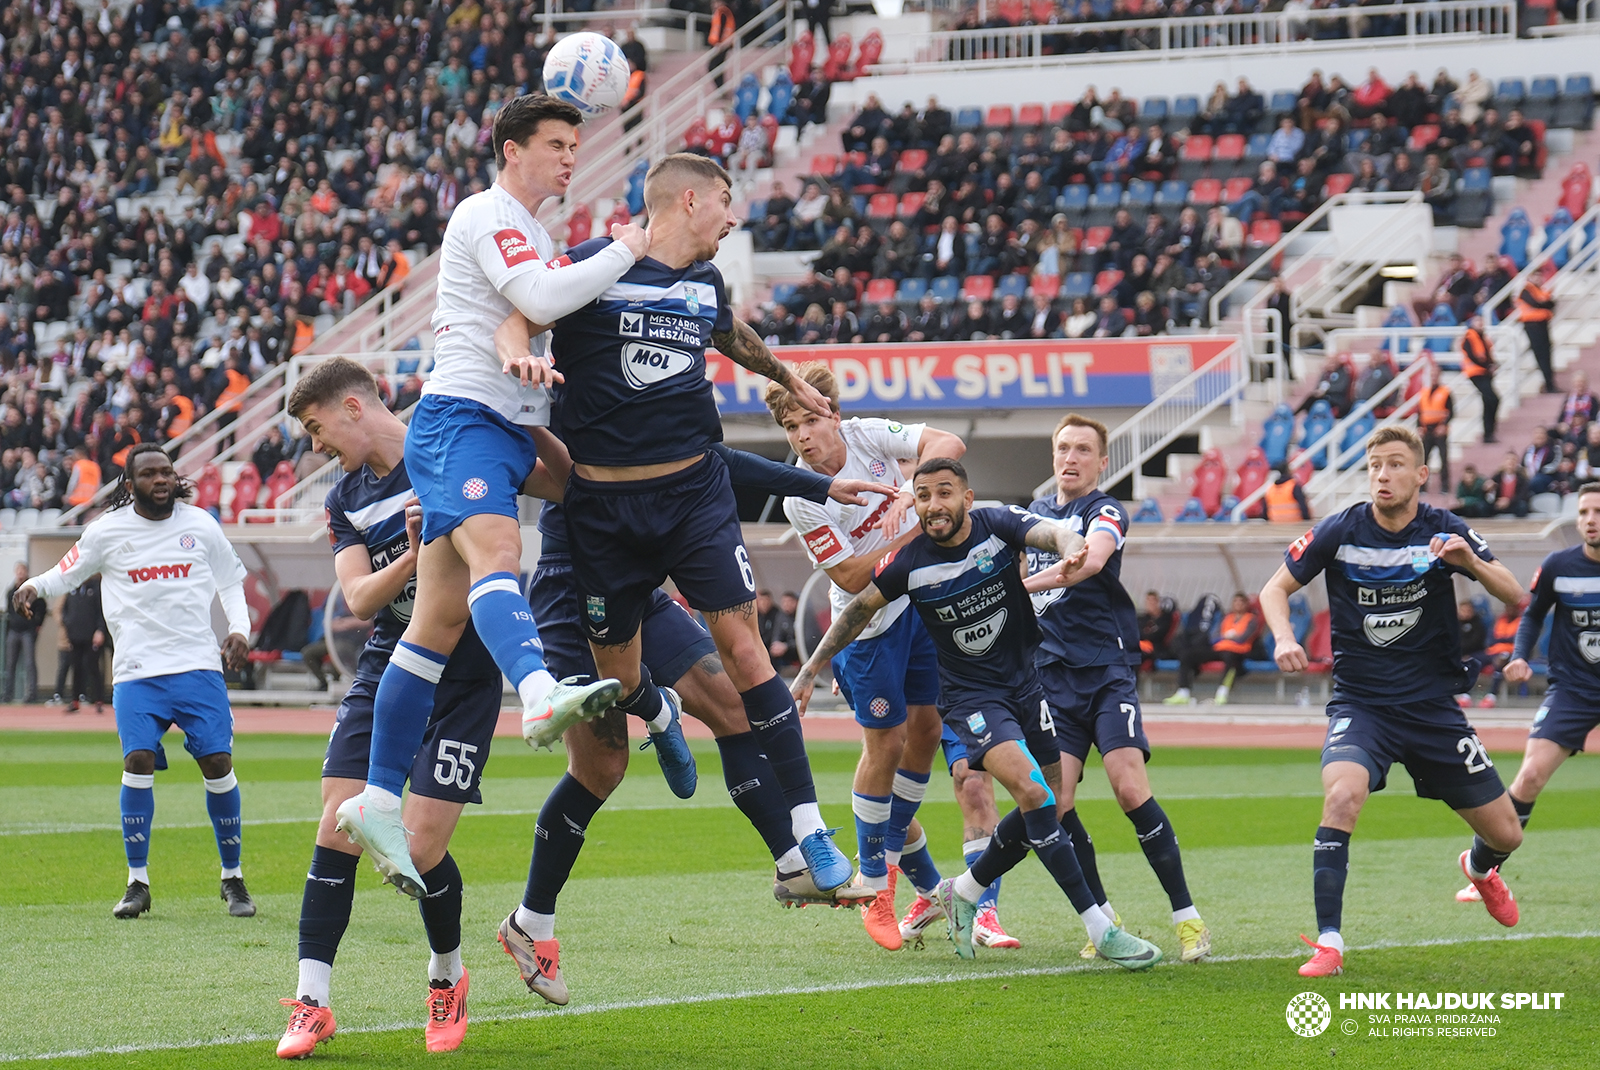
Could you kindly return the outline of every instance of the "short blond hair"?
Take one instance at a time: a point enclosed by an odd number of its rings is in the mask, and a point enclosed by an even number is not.
[[[791,369],[791,375],[802,379],[828,398],[832,411],[839,414],[839,389],[836,377],[827,365],[818,361],[808,361],[794,365]],[[784,419],[791,410],[802,408],[788,389],[777,382],[769,382],[764,394],[764,400],[775,421],[781,426]]]
[[[694,153],[681,152],[665,156],[647,171],[644,186],[644,199],[647,215],[653,217],[664,202],[674,197],[682,190],[706,181],[719,181],[731,190],[732,183],[727,171],[713,160]]]
[[[1069,413],[1063,416],[1052,433],[1050,441],[1053,449],[1057,437],[1062,430],[1069,427],[1079,427],[1091,429],[1096,433],[1099,443],[1101,456],[1105,456],[1108,451],[1108,430],[1105,424],[1093,419],[1074,413]]]
[[[1366,451],[1369,456],[1374,449],[1387,444],[1400,443],[1409,447],[1419,465],[1426,463],[1426,457],[1421,439],[1412,429],[1400,424],[1386,424],[1376,429],[1367,442]]]

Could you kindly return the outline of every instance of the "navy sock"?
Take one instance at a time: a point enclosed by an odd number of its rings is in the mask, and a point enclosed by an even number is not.
[[[1126,815],[1133,824],[1143,852],[1167,895],[1174,911],[1192,907],[1193,901],[1187,888],[1178,841],[1167,816],[1157,801],[1152,797]]]
[[[726,783],[731,798],[761,836],[775,861],[797,846],[792,831],[789,810],[769,761],[761,751],[753,732],[716,738]]]
[[[1351,833],[1319,825],[1314,838],[1313,877],[1315,907],[1319,932],[1339,931],[1342,921],[1342,899],[1348,871],[1348,850]]]
[[[1023,814],[1029,845],[1071,901],[1074,909],[1081,913],[1097,905],[1093,894],[1088,887],[1069,840],[1056,817],[1053,804]]]
[[[661,691],[654,683],[648,668],[642,662],[639,666],[640,682],[637,688],[631,693],[617,702],[615,706],[626,714],[638,717],[648,723],[660,716],[664,701]]]
[[[1480,837],[1475,835],[1468,861],[1469,866],[1476,872],[1486,874],[1503,864],[1510,856],[1512,852],[1501,852],[1491,847]]]
[[[1015,809],[1001,819],[991,836],[989,844],[978,861],[970,866],[972,877],[981,884],[988,885],[993,883],[1020,863],[1027,855],[1029,848],[1025,822],[1021,811]]]
[[[918,839],[903,851],[899,866],[919,893],[926,893],[936,888],[942,879],[927,847],[926,833],[920,833]]]
[[[1512,796],[1511,800],[1518,817],[1521,827],[1526,828],[1535,805],[1536,801],[1523,802]]]
[[[222,867],[226,869],[239,868],[242,851],[241,797],[235,774],[231,772],[223,778],[205,780],[207,810],[212,822]]]
[[[977,902],[978,910],[997,906],[1001,883],[1001,878],[996,878],[985,887]],[[986,837],[981,840],[969,842],[963,846],[973,848],[964,852],[964,860],[969,868],[973,867],[992,841],[992,837]],[[976,847],[977,843],[982,843],[983,847]]]
[[[804,744],[804,738],[791,694],[781,678],[775,677],[741,694],[749,723],[768,758],[790,808],[807,803],[816,803],[818,798]]]
[[[541,809],[537,822],[528,882],[523,903],[529,910],[543,914],[554,914],[557,897],[567,881],[583,845],[587,826],[604,801],[590,792],[568,773],[558,782]]]
[[[1069,839],[1085,879],[1098,904],[1104,904],[1109,901],[1098,872],[1096,854],[1092,840],[1074,807],[1062,814],[1059,820]]]
[[[398,642],[375,692],[369,763],[368,784],[400,796],[432,714],[435,692],[448,656],[402,640]]]
[[[315,847],[304,890],[299,925],[299,942],[298,957],[332,964],[351,915],[359,857],[320,845]]]
[[[431,950],[444,955],[461,947],[462,884],[459,868],[451,855],[447,852],[433,869],[422,875],[427,893],[418,902]]]
[[[510,572],[498,572],[487,575],[472,585],[468,595],[468,605],[475,629],[501,670],[517,689],[526,704],[529,699],[525,686],[531,677],[545,670],[542,644],[526,598],[522,593],[518,577]]]
[[[129,867],[137,868],[147,866],[154,811],[153,785],[154,774],[135,774],[123,772],[120,799],[124,845]]]

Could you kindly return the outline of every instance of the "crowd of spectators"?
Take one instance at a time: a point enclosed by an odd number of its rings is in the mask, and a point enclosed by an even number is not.
[[[1481,476],[1474,465],[1467,465],[1455,489],[1455,512],[1472,517],[1510,516],[1523,517],[1529,515],[1533,496],[1548,493],[1564,497],[1586,482],[1600,478],[1600,398],[1592,392],[1586,373],[1577,370],[1572,374],[1570,389],[1560,396],[1552,423],[1534,427],[1529,444],[1520,452],[1508,449],[1496,471]]]

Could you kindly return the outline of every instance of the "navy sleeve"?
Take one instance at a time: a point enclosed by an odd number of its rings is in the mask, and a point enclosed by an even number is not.
[[[710,448],[727,464],[731,482],[736,486],[765,492],[782,497],[797,497],[819,503],[827,501],[832,479],[819,473],[728,447],[722,443],[714,443]]]
[[[733,329],[733,316],[728,297],[726,286],[719,270],[713,264],[712,269],[717,300],[717,314],[713,330],[717,333],[725,333]]]
[[[1046,519],[1021,507],[1010,506],[1004,509],[989,509],[974,510],[974,515],[981,515],[987,519],[995,532],[1014,548],[1020,551],[1026,551],[1026,534]]]
[[[888,554],[875,566],[873,583],[884,597],[891,603],[908,592],[909,560],[903,549]]]
[[[1292,577],[1302,586],[1307,585],[1330,564],[1341,540],[1342,531],[1341,522],[1343,513],[1325,519],[1309,530],[1286,549],[1284,561]]]
[[[557,258],[557,263],[564,262],[568,264],[577,263],[592,257],[611,244],[613,239],[608,236],[603,236],[589,239],[569,248]]]
[[[335,555],[352,546],[365,546],[364,540],[349,521],[345,514],[337,487],[325,498],[325,512],[330,544]]]
[[[1490,562],[1496,560],[1486,540],[1463,520],[1454,514],[1447,511],[1442,513],[1444,519],[1439,535],[1456,534],[1462,537],[1480,560]],[[1451,571],[1466,575],[1465,570],[1452,568]]]
[[[1536,647],[1547,614],[1555,603],[1553,576],[1550,571],[1551,557],[1547,557],[1535,576],[1531,585],[1532,601],[1523,614],[1516,634],[1512,658],[1528,660]]]

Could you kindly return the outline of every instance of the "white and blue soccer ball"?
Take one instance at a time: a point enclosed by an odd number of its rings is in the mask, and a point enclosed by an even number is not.
[[[576,106],[585,118],[595,118],[621,103],[627,91],[631,71],[621,49],[607,37],[595,32],[578,32],[560,39],[548,53],[543,70],[545,92],[550,96]]]

